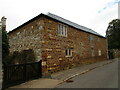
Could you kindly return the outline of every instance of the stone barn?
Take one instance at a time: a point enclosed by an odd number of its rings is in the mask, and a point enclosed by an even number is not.
[[[45,75],[49,73],[61,70],[70,68],[77,65],[95,62],[98,61],[105,60],[107,57],[107,53],[106,38],[94,31],[88,28],[77,24],[58,16],[50,13],[46,14],[41,14],[26,22],[20,26],[9,32],[9,36],[10,52],[12,53],[15,51],[20,51],[24,50],[33,49],[36,56],[36,62],[39,62],[37,61],[42,60],[42,71],[43,75]]]

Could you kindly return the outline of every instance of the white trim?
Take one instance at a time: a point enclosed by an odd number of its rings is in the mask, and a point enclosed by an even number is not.
[[[101,50],[99,48],[98,53],[98,55],[101,56]]]
[[[72,49],[68,49],[70,48],[66,49],[65,53],[65,55],[67,50],[67,55],[64,56],[67,57],[72,57]]]
[[[66,26],[62,24],[58,24],[58,35],[61,36],[67,37],[67,27]]]

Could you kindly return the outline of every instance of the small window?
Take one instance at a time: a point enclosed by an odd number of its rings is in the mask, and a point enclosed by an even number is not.
[[[60,36],[61,32],[60,29],[61,31],[60,25],[59,23],[58,28],[58,33]]]
[[[65,36],[67,36],[67,27],[65,25],[59,24],[58,25],[58,35]]]
[[[92,57],[95,56],[94,53],[94,48],[91,48],[91,53]]]
[[[98,36],[98,42],[100,42],[100,38]]]
[[[94,39],[93,35],[90,35],[90,41],[93,41]]]
[[[72,49],[66,49],[65,53],[66,55],[66,57],[72,57]]]
[[[98,55],[101,56],[101,50],[99,48],[98,53]]]
[[[94,47],[94,36],[92,35],[90,35],[90,43],[91,47]]]

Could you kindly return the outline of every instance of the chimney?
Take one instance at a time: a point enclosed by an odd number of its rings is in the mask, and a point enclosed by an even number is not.
[[[4,15],[1,19],[2,29],[5,30],[6,30],[6,19]]]

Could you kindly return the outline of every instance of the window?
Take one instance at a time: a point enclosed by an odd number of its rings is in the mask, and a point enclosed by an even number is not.
[[[98,53],[98,55],[101,56],[101,50],[99,48]]]
[[[91,47],[94,47],[94,39],[93,35],[90,35],[90,43]]]
[[[100,42],[100,38],[98,36],[98,42]]]
[[[92,57],[95,56],[94,51],[94,36],[92,35],[90,35],[90,41],[91,49],[91,53]]]
[[[93,35],[90,35],[90,41],[93,41],[94,39]]]
[[[72,57],[72,49],[66,49],[65,51],[66,57]]]
[[[58,35],[65,36],[67,36],[67,27],[65,25],[59,24],[58,27]]]
[[[94,48],[91,48],[91,55],[94,56],[95,56],[94,53]]]

